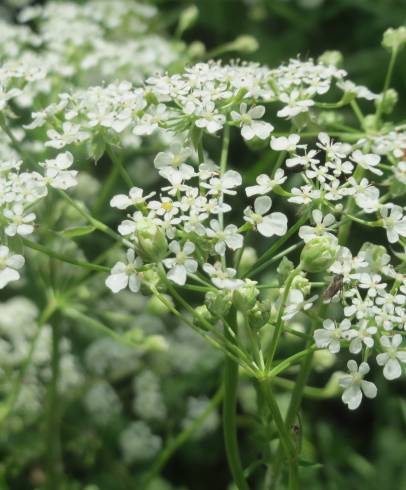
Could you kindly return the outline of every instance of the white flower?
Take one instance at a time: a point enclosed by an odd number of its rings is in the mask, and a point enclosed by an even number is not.
[[[217,288],[222,289],[228,289],[232,290],[240,287],[245,283],[240,279],[233,279],[236,275],[237,271],[233,268],[229,268],[223,269],[220,262],[215,262],[214,266],[208,263],[203,264],[203,269],[210,277],[212,282]]]
[[[248,197],[256,195],[263,195],[271,192],[273,188],[284,183],[287,178],[284,174],[283,170],[279,168],[276,170],[275,174],[272,178],[265,174],[259,175],[256,179],[257,185],[248,187],[245,190]]]
[[[363,168],[372,172],[377,175],[383,175],[382,171],[376,168],[380,161],[380,156],[372,153],[366,154],[363,153],[359,150],[355,150],[351,156],[352,161],[359,165]]]
[[[406,351],[400,351],[398,349],[402,342],[402,337],[400,334],[396,334],[392,337],[382,336],[380,340],[381,344],[385,351],[386,352],[378,354],[376,358],[378,365],[384,366],[383,375],[388,380],[392,380],[400,377],[402,372],[400,363],[406,363]]]
[[[218,220],[210,220],[210,227],[212,228],[207,228],[206,232],[208,237],[214,239],[216,242],[214,248],[216,252],[220,255],[224,255],[226,250],[226,246],[233,250],[237,250],[243,246],[243,236],[238,233],[238,228],[233,224],[229,224],[223,230]]]
[[[264,121],[257,121],[261,119],[265,113],[265,106],[254,106],[247,111],[247,103],[241,103],[240,108],[240,114],[233,110],[231,113],[231,117],[233,121],[238,122],[241,129],[241,136],[247,141],[251,140],[256,137],[263,140],[267,139],[273,130],[273,126],[269,123]]]
[[[62,133],[58,133],[55,129],[51,129],[47,131],[47,136],[51,139],[45,143],[45,146],[60,149],[69,144],[74,143],[78,143],[88,138],[89,134],[85,132],[81,131],[80,125],[75,125],[69,122],[64,122],[62,125]]]
[[[309,152],[304,154],[303,156],[294,154],[293,157],[286,159],[285,163],[286,167],[290,168],[294,167],[298,165],[305,167],[307,167],[313,164],[315,165],[319,163],[318,159],[314,158],[317,154],[317,150],[310,150]]]
[[[287,301],[282,319],[285,321],[292,319],[297,313],[308,310],[313,307],[313,302],[318,298],[317,294],[308,298],[306,300],[302,291],[298,289],[290,289]]]
[[[188,180],[194,176],[194,169],[192,166],[185,163],[187,159],[191,157],[191,150],[182,146],[179,144],[175,144],[167,151],[158,153],[154,160],[155,169],[157,168],[161,176],[166,177],[174,173],[180,173],[183,179]]]
[[[15,204],[11,209],[5,209],[3,213],[4,215],[10,223],[6,226],[5,231],[8,236],[15,236],[16,234],[23,235],[28,235],[32,233],[35,227],[31,224],[35,219],[35,213],[29,213],[24,216],[24,209],[23,205],[19,204]]]
[[[323,217],[322,211],[316,209],[312,211],[312,216],[315,226],[301,226],[298,234],[301,239],[306,243],[313,239],[317,237],[324,236],[328,236],[333,237],[333,235],[327,231],[335,222],[335,218],[332,214],[328,214]]]
[[[386,230],[387,236],[389,243],[395,243],[399,241],[399,236],[406,237],[406,215],[404,215],[401,207],[397,205],[389,203],[390,204],[383,205],[380,209],[383,225]]]
[[[291,191],[292,197],[288,198],[288,201],[297,204],[308,204],[312,202],[312,200],[318,199],[320,196],[320,190],[314,188],[307,184],[297,188],[292,188]]]
[[[270,237],[274,235],[283,236],[287,230],[287,218],[283,213],[277,212],[271,213],[267,215],[265,214],[271,209],[272,203],[271,197],[266,196],[262,196],[255,199],[253,211],[251,207],[247,207],[244,211],[244,220],[252,224],[257,229],[259,233],[266,237]]]
[[[195,125],[200,128],[204,128],[211,134],[215,133],[222,128],[226,120],[225,116],[219,113],[216,108],[214,102],[210,101],[207,101],[195,112],[198,117],[195,122]]]
[[[113,267],[110,274],[105,281],[106,286],[115,294],[128,286],[131,291],[135,293],[139,291],[141,284],[141,279],[139,270],[144,263],[140,257],[135,258],[134,250],[130,249],[127,252],[127,264],[121,261],[116,263]]]
[[[10,282],[18,280],[20,277],[18,270],[22,268],[24,264],[25,260],[23,256],[16,254],[12,254],[8,247],[0,244],[0,289],[2,289]]]
[[[143,196],[143,189],[136,187],[132,187],[129,192],[129,195],[119,194],[113,197],[110,202],[110,206],[123,210],[131,206],[136,206],[145,202],[149,198],[156,194],[152,192],[145,196]]]
[[[385,290],[387,284],[381,282],[382,278],[381,275],[377,274],[361,273],[358,275],[359,281],[358,287],[362,289],[367,289],[367,295],[373,298],[375,298],[379,292]]]
[[[358,326],[358,328],[351,331],[352,335],[352,339],[350,343],[349,350],[352,354],[358,354],[362,348],[362,344],[364,344],[369,348],[373,348],[374,342],[373,335],[375,335],[377,331],[377,328],[373,326],[368,326],[367,321],[363,320]]]
[[[169,269],[168,275],[168,279],[179,285],[184,285],[186,282],[187,274],[196,272],[198,265],[197,261],[190,257],[195,250],[195,246],[191,241],[186,241],[182,249],[178,241],[172,241],[169,245],[169,249],[175,256],[175,258],[168,258],[163,260],[164,265]]]
[[[329,319],[325,319],[323,322],[323,328],[315,330],[314,335],[315,342],[317,347],[322,348],[328,348],[331,353],[335,354],[339,352],[341,344],[341,340],[348,340],[351,335],[351,322],[347,319],[342,320],[338,327],[333,320]]]
[[[373,186],[368,186],[366,187],[359,187],[359,186],[355,188],[355,199],[357,206],[364,210],[367,213],[372,213],[378,210],[380,206],[379,201],[380,194],[378,188]]]
[[[350,373],[342,377],[339,382],[340,386],[344,388],[344,391],[342,397],[343,402],[347,405],[350,410],[358,408],[361,403],[363,394],[368,398],[375,398],[377,394],[377,389],[374,383],[367,381],[363,379],[370,370],[369,366],[366,362],[362,362],[358,368],[356,361],[350,360],[347,364]]]
[[[229,170],[221,177],[212,177],[208,183],[204,182],[202,183],[202,187],[209,189],[208,194],[217,196],[222,194],[235,195],[236,191],[232,189],[241,185],[242,181],[241,175],[237,172],[233,170]]]
[[[311,106],[313,106],[315,102],[309,99],[300,99],[300,94],[298,90],[294,89],[290,94],[282,93],[279,97],[281,101],[286,104],[284,108],[278,111],[277,114],[279,117],[290,118],[294,117],[303,112],[307,112]]]
[[[72,170],[66,170],[71,167],[73,163],[73,156],[69,151],[58,154],[55,159],[49,159],[42,163],[39,164],[44,167],[46,180],[53,188],[66,190],[77,185],[76,176],[79,172]]]
[[[291,134],[287,137],[283,136],[279,137],[272,137],[270,145],[274,151],[286,151],[292,153],[296,150],[301,137],[297,134]],[[299,145],[302,147],[304,145]]]
[[[316,144],[316,146],[325,151],[327,159],[333,159],[334,161],[338,161],[343,158],[347,156],[351,150],[351,145],[346,143],[336,142],[332,141],[327,133],[321,132],[318,136],[318,140],[319,140]]]

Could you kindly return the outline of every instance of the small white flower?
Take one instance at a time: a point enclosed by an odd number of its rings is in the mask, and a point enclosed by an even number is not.
[[[367,289],[367,295],[373,298],[375,298],[379,292],[385,290],[387,284],[381,282],[382,278],[381,275],[377,274],[361,273],[358,275],[359,281],[358,287],[362,289]]]
[[[320,161],[316,158],[314,158],[317,154],[317,150],[310,150],[309,152],[304,154],[305,155],[299,155],[295,154],[290,158],[286,159],[285,163],[286,167],[291,168],[299,165],[304,167],[308,167],[313,164],[317,165]]]
[[[404,215],[401,207],[397,205],[392,204],[388,203],[390,204],[383,205],[380,209],[383,225],[386,230],[387,236],[389,243],[395,243],[399,241],[399,236],[406,237],[406,215]]]
[[[363,379],[370,370],[369,366],[366,362],[362,362],[358,368],[356,361],[351,360],[346,364],[349,370],[349,374],[342,377],[339,382],[340,386],[344,388],[344,391],[342,397],[343,402],[347,405],[350,410],[355,410],[361,403],[363,394],[368,398],[375,398],[377,394],[377,389],[374,383],[367,381]]]
[[[291,134],[287,137],[283,136],[279,137],[272,137],[270,145],[274,151],[286,151],[292,154],[296,149],[300,140],[300,136],[296,134]],[[299,145],[302,147],[304,145]]]
[[[184,180],[189,180],[195,175],[194,169],[192,166],[185,163],[187,159],[191,157],[191,150],[182,146],[179,144],[175,144],[167,151],[158,153],[154,160],[155,169],[156,167],[162,177],[166,178],[174,173],[180,173]]]
[[[272,203],[271,197],[266,196],[262,196],[255,199],[253,211],[251,207],[247,207],[244,211],[244,220],[252,224],[257,229],[259,233],[266,237],[270,237],[274,235],[283,236],[287,230],[287,218],[283,213],[277,212],[271,213],[267,215],[265,214],[271,209]]]
[[[237,172],[233,170],[229,170],[221,177],[212,177],[207,184],[207,182],[202,182],[202,187],[208,189],[208,194],[211,195],[218,196],[222,194],[234,195],[237,193],[233,188],[240,186],[242,182],[241,175]]]
[[[74,143],[78,143],[83,141],[89,137],[88,133],[81,131],[80,125],[76,125],[69,122],[64,122],[62,125],[62,133],[58,133],[55,129],[51,129],[46,132],[49,139],[45,144],[45,146],[60,149],[67,145]]]
[[[376,168],[380,161],[380,156],[372,153],[366,154],[363,153],[359,150],[355,150],[351,156],[351,160],[365,169],[368,170],[377,175],[383,175],[383,173],[380,169]]]
[[[317,237],[324,236],[328,236],[332,237],[335,236],[328,232],[328,229],[335,223],[335,219],[332,214],[328,214],[323,217],[322,211],[316,209],[312,211],[312,216],[315,226],[304,226],[300,227],[298,235],[302,240],[306,243],[313,239]]]
[[[223,230],[218,220],[210,220],[210,227],[212,228],[207,228],[207,236],[215,240],[216,242],[214,248],[216,252],[220,255],[224,255],[226,250],[226,246],[233,250],[237,250],[243,246],[243,236],[238,233],[238,228],[233,224],[229,224]]]
[[[195,250],[195,246],[191,241],[186,241],[182,249],[178,241],[172,241],[169,245],[169,249],[175,256],[175,258],[168,258],[163,260],[164,265],[169,269],[168,275],[168,279],[179,285],[184,285],[186,282],[187,274],[196,272],[198,265],[197,261],[190,257]]]
[[[240,287],[244,284],[244,281],[240,279],[235,279],[237,271],[233,268],[229,268],[223,269],[223,268],[220,262],[216,262],[214,266],[208,263],[203,264],[203,269],[210,277],[212,282],[217,288],[222,289],[227,289],[231,290],[236,289]]]
[[[382,336],[380,340],[381,344],[385,351],[386,352],[378,354],[376,359],[379,366],[384,366],[383,374],[387,380],[391,380],[401,377],[402,369],[400,363],[406,363],[406,351],[400,351],[398,349],[402,342],[402,337],[400,334],[396,334],[392,337]]]
[[[25,260],[23,256],[16,254],[12,254],[8,247],[0,244],[0,289],[3,289],[10,282],[18,280],[20,277],[20,273],[17,271],[22,268],[25,262]]]
[[[245,190],[248,197],[256,195],[262,195],[267,194],[272,191],[274,187],[281,185],[285,182],[287,178],[284,174],[283,170],[279,168],[276,170],[275,174],[272,178],[265,174],[259,175],[256,179],[257,185],[248,187]]]
[[[49,159],[42,163],[39,164],[44,167],[46,180],[53,188],[65,190],[77,185],[76,177],[78,173],[77,171],[67,169],[71,167],[73,163],[73,156],[69,151],[58,154],[55,159]]]
[[[297,204],[309,204],[314,200],[320,198],[320,190],[314,188],[307,184],[297,188],[292,188],[291,191],[292,197],[288,198],[288,201]]]
[[[105,281],[106,286],[114,293],[117,293],[128,286],[131,291],[135,293],[139,291],[141,284],[141,279],[139,270],[144,263],[140,257],[135,258],[134,250],[130,249],[127,252],[127,264],[121,261],[116,263],[113,267],[110,274]]]
[[[333,320],[329,319],[325,319],[323,322],[323,328],[315,330],[314,335],[315,342],[317,347],[322,348],[328,348],[331,353],[335,354],[340,351],[341,343],[342,340],[347,340],[352,336],[351,329],[351,322],[347,319],[342,320],[338,327]]]
[[[152,192],[145,196],[143,196],[143,189],[136,187],[132,187],[129,192],[129,195],[119,194],[113,197],[110,202],[110,206],[123,210],[131,206],[136,206],[144,203],[148,199],[154,195],[155,195],[155,192]]]
[[[279,97],[281,101],[285,104],[285,107],[277,112],[278,117],[289,118],[294,117],[303,112],[307,112],[311,106],[313,106],[315,102],[309,99],[300,99],[300,94],[298,90],[294,89],[290,94],[282,93]]]
[[[222,128],[225,123],[226,119],[224,115],[219,113],[216,108],[214,102],[210,101],[206,101],[196,112],[198,117],[195,122],[195,125],[199,128],[205,128],[209,134],[213,134]]]
[[[241,129],[241,136],[247,141],[251,140],[256,137],[263,140],[267,139],[274,128],[270,123],[263,121],[257,121],[261,119],[265,113],[265,106],[255,106],[247,110],[247,103],[241,103],[240,108],[240,113],[233,111],[231,113],[231,117],[233,121],[238,122]]]
[[[358,354],[362,349],[362,344],[369,348],[372,348],[374,344],[373,336],[377,333],[377,328],[373,326],[368,326],[368,322],[364,320],[360,322],[357,329],[351,329],[352,338],[350,343],[349,350],[352,354]]]
[[[3,213],[4,215],[10,223],[5,227],[5,233],[9,236],[14,236],[17,234],[22,235],[22,236],[31,234],[34,230],[34,226],[31,224],[37,216],[33,213],[24,214],[24,209],[23,205],[19,204],[15,204],[11,209],[5,209]]]

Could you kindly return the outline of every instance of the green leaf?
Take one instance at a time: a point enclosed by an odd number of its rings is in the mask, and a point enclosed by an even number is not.
[[[96,230],[97,229],[93,226],[90,225],[86,226],[81,226],[69,228],[60,232],[62,236],[66,237],[67,238],[72,238],[89,234]]]

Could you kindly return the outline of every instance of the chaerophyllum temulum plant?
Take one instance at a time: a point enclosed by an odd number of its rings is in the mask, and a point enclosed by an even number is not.
[[[403,205],[406,179],[406,126],[388,119],[398,97],[390,85],[397,54],[406,41],[406,28],[386,30],[382,44],[392,53],[382,92],[378,95],[348,79],[337,52],[326,52],[318,61],[294,59],[274,69],[254,63],[209,61],[188,66],[180,73],[148,76],[143,83],[119,82],[61,94],[58,101],[34,113],[25,131],[44,131],[46,157],[37,162],[13,133],[16,125],[7,109],[19,90],[14,74],[2,72],[2,127],[16,149],[24,148],[23,160],[2,165],[2,244],[0,250],[0,283],[2,287],[19,278],[24,264],[23,252],[30,249],[104,276],[107,295],[127,289],[156,297],[169,311],[225,354],[222,383],[224,440],[230,470],[238,490],[250,489],[249,479],[259,463],[241,460],[237,435],[236,402],[239,375],[249,379],[257,392],[258,420],[267,441],[259,450],[267,471],[263,476],[265,488],[276,488],[287,474],[287,488],[300,489],[301,441],[299,409],[317,351],[327,351],[348,370],[337,375],[343,401],[351,411],[359,407],[363,398],[376,398],[377,389],[369,373],[372,366],[380,368],[388,381],[401,377],[406,357],[404,346],[406,286],[404,262],[406,243],[406,218]],[[109,247],[93,263],[67,255],[46,242],[47,199],[52,203],[64,202],[84,222],[69,231],[70,238],[98,232],[105,234],[116,254],[119,248],[123,257],[110,266]],[[150,158],[150,169],[162,178],[159,192],[141,188],[127,168],[126,158],[130,145],[159,133],[166,146]],[[85,159],[98,159],[106,152],[114,164],[94,208],[72,197]],[[91,322],[78,305],[62,295],[54,298],[46,317],[55,309],[70,318]],[[253,150],[248,172],[238,172],[238,155],[229,151],[231,143],[241,139]],[[116,230],[108,224],[100,211],[100,195],[121,219]],[[282,413],[275,392],[282,385],[292,390],[288,410]],[[127,191],[111,196],[114,180],[120,176]],[[255,150],[266,148],[266,160],[255,161]],[[358,232],[365,232],[368,239],[360,242]],[[294,344],[285,341],[287,336],[299,338]]]

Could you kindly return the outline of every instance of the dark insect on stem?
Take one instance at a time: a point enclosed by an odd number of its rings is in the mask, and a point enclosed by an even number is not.
[[[338,274],[336,275],[335,275],[330,283],[324,292],[323,291],[322,297],[324,300],[328,300],[332,298],[338,293],[342,290],[344,277],[342,274]]]

